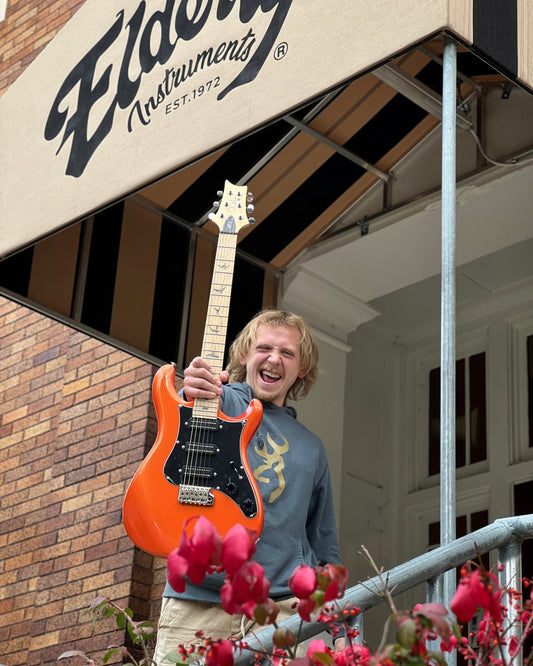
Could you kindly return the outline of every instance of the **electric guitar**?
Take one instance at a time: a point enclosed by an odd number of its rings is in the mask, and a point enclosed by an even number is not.
[[[262,419],[262,404],[255,398],[241,417],[228,417],[221,412],[219,398],[185,401],[177,394],[174,382],[175,374],[173,365],[165,365],[158,370],[154,379],[152,390],[158,422],[158,433],[155,443],[133,478],[125,495],[123,506],[123,521],[127,532],[134,543],[149,554],[166,558],[179,544],[184,524],[189,518],[202,515],[211,521],[222,536],[238,522],[260,534],[263,524],[263,507],[259,489],[248,464],[247,447]],[[208,216],[220,227],[201,355],[209,363],[215,375],[222,372],[238,231],[250,223],[246,214],[252,210],[246,187],[232,185],[227,180],[217,212]]]

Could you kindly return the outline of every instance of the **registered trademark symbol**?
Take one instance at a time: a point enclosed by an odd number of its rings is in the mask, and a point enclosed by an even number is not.
[[[276,60],[280,60],[285,57],[288,51],[288,44],[285,42],[281,42],[276,48],[274,52],[274,57]]]

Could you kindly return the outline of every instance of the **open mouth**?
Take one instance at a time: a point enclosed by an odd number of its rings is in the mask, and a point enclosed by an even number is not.
[[[277,373],[270,370],[264,369],[260,371],[260,374],[262,381],[268,384],[273,384],[280,380],[281,376]]]

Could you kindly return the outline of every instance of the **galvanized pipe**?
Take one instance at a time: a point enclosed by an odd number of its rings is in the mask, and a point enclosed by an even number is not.
[[[498,572],[498,578],[501,589],[507,588],[521,591],[522,587],[521,544],[520,540],[513,539],[509,542],[501,546],[498,550],[498,563],[502,565]],[[521,625],[519,619],[519,614],[512,599],[507,599],[507,616],[504,620],[504,631],[508,630],[507,639],[507,645],[503,647],[503,656],[507,664],[510,660],[509,645],[509,638],[513,634],[519,642],[522,636]],[[516,660],[517,665],[522,663],[522,658],[519,654]]]
[[[455,444],[456,437],[455,417],[456,388],[455,313],[456,289],[455,285],[456,201],[456,94],[457,68],[456,45],[451,39],[445,38],[443,60],[442,164],[441,259],[441,350],[440,465],[441,484],[440,489],[440,515],[441,545],[446,545],[454,541],[456,534]],[[449,571],[444,574],[442,603],[447,606],[455,591],[455,572]]]

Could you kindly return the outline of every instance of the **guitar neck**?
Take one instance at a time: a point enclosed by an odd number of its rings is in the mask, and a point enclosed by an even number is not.
[[[219,228],[219,233],[203,342],[201,355],[210,365],[213,373],[217,376],[222,372],[223,366],[226,337],[238,234],[241,228],[254,222],[253,218],[248,219],[247,212],[253,211],[253,206],[246,203],[252,199],[245,186],[237,186],[225,180],[224,192],[220,192],[221,199],[217,214],[210,214],[209,219],[216,223]],[[220,400],[218,396],[212,399],[195,399],[193,409],[193,417],[216,424]]]
[[[220,232],[218,241],[208,306],[201,356],[210,363],[213,374],[218,375],[223,371],[224,356],[235,260],[237,241],[237,233],[230,233]],[[212,420],[217,420],[220,399],[218,397],[211,399],[196,399],[193,409],[193,417]]]

